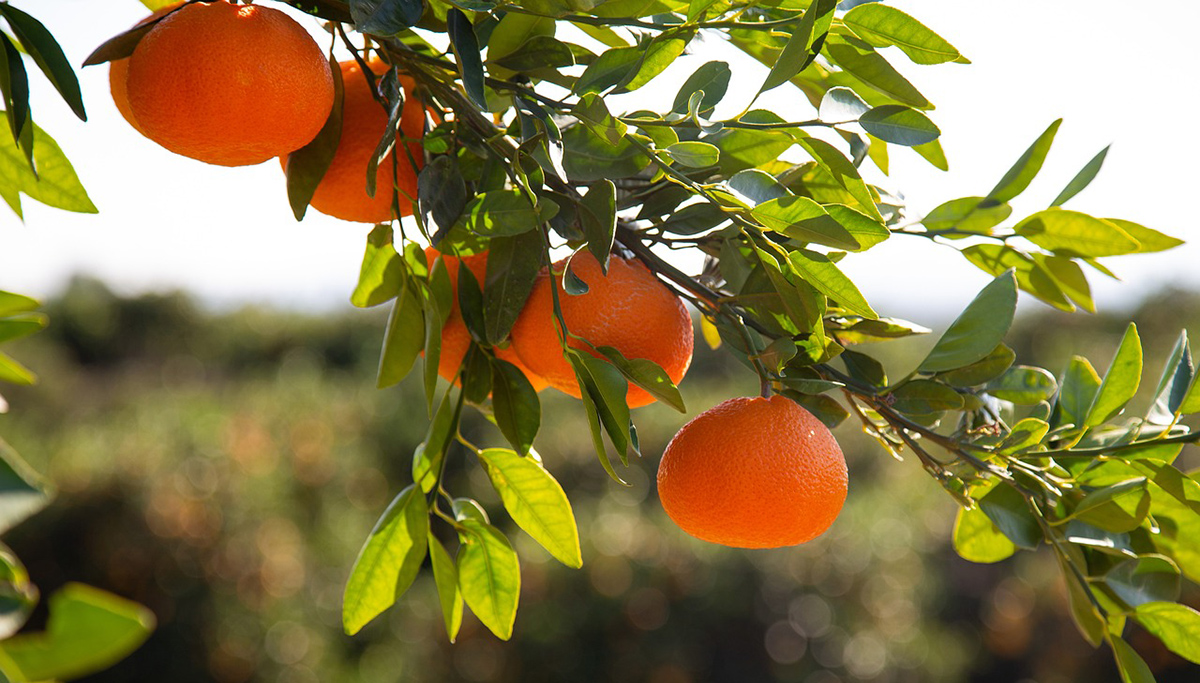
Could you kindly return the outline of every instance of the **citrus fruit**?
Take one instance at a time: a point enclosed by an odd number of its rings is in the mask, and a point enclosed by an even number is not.
[[[128,100],[127,89],[128,68],[129,58],[110,61],[109,69],[110,91],[115,105],[119,112],[128,123],[139,132],[143,132],[133,116]],[[156,19],[176,9],[181,3],[177,3],[159,9],[136,24],[139,26]]]
[[[540,275],[512,331],[512,346],[526,366],[551,386],[577,398],[581,395],[572,366],[563,355],[553,311],[552,286],[557,287],[562,316],[570,333],[587,339],[593,346],[614,346],[626,359],[648,359],[662,367],[673,382],[679,383],[690,365],[693,349],[693,332],[691,320],[681,300],[638,261],[611,256],[607,277],[603,274],[599,262],[588,252],[580,252],[571,259],[571,270],[588,285],[588,291],[580,295],[567,295],[561,286],[566,260],[554,263],[552,277],[548,272]],[[630,407],[644,406],[655,400],[654,396],[631,383],[626,398]],[[592,353],[587,344],[570,337],[568,345]]]
[[[842,508],[847,492],[847,469],[841,449],[828,429],[812,414],[786,397],[731,398],[700,414],[681,428],[664,451],[657,474],[659,498],[669,517],[687,533],[702,540],[738,548],[772,548],[798,544],[813,539],[829,528]]]
[[[415,198],[417,190],[417,172],[412,163],[423,164],[423,151],[419,141],[424,133],[424,107],[414,95],[414,80],[404,76],[399,77],[405,98],[400,123],[400,133],[411,140],[407,143],[412,160],[403,151],[398,157],[392,151],[378,164],[374,197],[367,194],[367,171],[369,163],[387,127],[388,113],[372,93],[371,86],[356,60],[340,62],[344,92],[341,134],[335,154],[309,205],[324,214],[349,221],[372,223],[388,222],[392,219],[393,185],[400,193],[398,204],[400,216],[412,215],[411,198]],[[377,77],[390,67],[376,57],[367,63]],[[286,156],[280,160],[286,170]]]
[[[453,304],[450,315],[443,324],[439,359],[438,374],[446,380],[456,382],[459,370],[470,346],[472,339],[460,312],[457,301],[457,288],[460,264],[465,265],[482,287],[486,275],[487,259],[486,253],[459,258],[453,256],[441,254],[432,247],[427,247],[425,251],[427,261],[432,269],[434,260],[440,256],[445,263],[451,286]],[[493,347],[496,357],[517,366],[524,374],[536,391],[540,391],[547,386],[546,381],[528,369],[522,362],[510,346],[509,348]]]
[[[143,37],[129,58],[126,91],[131,114],[143,134],[172,152],[217,165],[229,166],[252,165],[297,149],[311,141],[324,124],[332,108],[334,89],[329,63],[311,36],[284,12],[259,5],[237,5],[220,1],[187,5],[164,17]]]

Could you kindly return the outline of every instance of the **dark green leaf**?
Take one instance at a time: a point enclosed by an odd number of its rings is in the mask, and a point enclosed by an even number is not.
[[[747,198],[754,205],[760,204],[787,196],[791,193],[784,187],[771,175],[757,169],[747,169],[734,174],[728,181],[729,187]]]
[[[284,168],[286,177],[286,186],[289,204],[297,221],[303,218],[318,186],[328,169],[340,142],[343,116],[343,86],[341,70],[335,61],[331,61],[331,70],[334,86],[333,106],[325,123],[314,139],[299,149],[288,154]]]
[[[8,115],[8,121],[13,141],[21,148],[25,162],[32,166],[33,150],[23,133],[26,126],[31,125],[30,113],[28,77],[19,51],[5,33],[0,32],[0,97],[0,101]]]
[[[34,471],[4,441],[0,439],[0,533],[4,533],[45,507],[50,501],[51,493],[48,487]]]
[[[1011,366],[1015,359],[1015,353],[1008,347],[1001,343],[996,346],[987,356],[980,360],[951,371],[940,373],[938,378],[951,386],[962,387],[970,387],[980,385],[1000,376]]]
[[[689,100],[694,93],[700,91],[704,93],[699,106],[699,113],[705,114],[711,111],[724,96],[727,90],[732,73],[727,63],[720,61],[710,61],[698,68],[682,85],[676,96],[671,111],[678,113],[687,113]]]
[[[1114,655],[1123,683],[1155,683],[1155,679],[1149,667],[1131,646],[1119,637],[1115,637],[1110,640]]]
[[[839,356],[851,377],[871,386],[882,388],[887,386],[888,380],[884,367],[877,359],[865,354],[845,349]]]
[[[49,618],[45,632],[18,635],[3,642],[0,648],[6,659],[6,670],[19,675],[23,681],[42,681],[52,679],[75,679],[106,669],[126,657],[144,643],[155,627],[155,619],[152,612],[138,604],[92,587],[76,583],[69,583],[49,598]]]
[[[1140,384],[1142,369],[1142,348],[1136,325],[1129,323],[1120,346],[1100,386],[1083,424],[1088,427],[1097,426],[1117,415],[1134,396]]]
[[[463,598],[458,586],[458,573],[454,562],[438,539],[430,532],[427,538],[427,544],[445,627],[450,643],[455,642],[461,625],[463,609]]]
[[[795,140],[802,147],[832,175],[836,182],[850,194],[869,217],[879,221],[883,221],[876,204],[874,198],[853,164],[833,145],[817,138],[802,136]]]
[[[912,108],[901,105],[883,105],[872,109],[861,116],[858,121],[868,133],[887,142],[907,146],[915,146],[931,142],[940,136],[940,129],[922,113]]]
[[[997,203],[1007,202],[1025,190],[1041,168],[1062,120],[1058,119],[1051,124],[1023,154],[991,191],[988,195],[988,199]]]
[[[588,249],[600,265],[603,272],[607,274],[609,258],[615,236],[616,220],[616,188],[611,180],[605,179],[591,185],[588,192],[579,203],[578,215],[580,224],[588,245]]]
[[[1152,554],[1122,562],[1107,572],[1104,577],[1104,584],[1131,609],[1149,602],[1178,600],[1180,591],[1180,572],[1178,566],[1166,556]]]
[[[1077,505],[1072,514],[1072,518],[1076,518],[1105,530],[1117,533],[1129,532],[1141,525],[1150,509],[1151,498],[1146,486],[1146,478],[1138,478],[1091,491]]]
[[[407,487],[395,498],[379,519],[358,555],[346,585],[343,603],[343,623],[346,634],[352,635],[388,608],[405,592],[415,579],[426,554],[426,545],[428,534],[428,513],[425,498],[415,484]]]
[[[1008,558],[1015,553],[1016,547],[996,526],[979,506],[969,510],[959,508],[953,532],[954,549],[960,557],[971,562],[987,564],[998,562]]]
[[[1182,405],[1195,376],[1195,370],[1191,356],[1187,332],[1185,328],[1181,333],[1164,367],[1160,380],[1154,393],[1154,400],[1148,417],[1156,422],[1167,424],[1173,421],[1176,410]]]
[[[638,47],[619,47],[605,51],[589,65],[579,77],[574,86],[574,93],[581,95],[592,92],[601,93],[621,83],[639,64],[642,54]]]
[[[570,112],[596,134],[613,145],[619,144],[627,131],[627,125],[611,115],[602,97],[593,92],[589,92],[582,96]]]
[[[571,348],[568,352],[572,364],[580,375],[585,372],[586,388],[595,403],[600,420],[623,464],[627,464],[627,455],[631,442],[630,427],[631,423],[629,409],[627,402],[628,382],[616,367],[605,361]],[[581,391],[585,387],[581,383]]]
[[[616,92],[624,93],[638,89],[660,74],[681,55],[694,34],[692,30],[686,29],[681,31],[669,31],[658,34],[641,52],[640,59],[635,68],[629,70],[619,84]]]
[[[131,56],[134,50],[143,37],[152,30],[163,17],[142,23],[105,41],[99,46],[81,63],[85,67],[126,58]]]
[[[538,213],[526,194],[517,188],[505,190],[492,190],[478,194],[467,203],[458,221],[459,225],[476,234],[490,237],[520,235],[536,228],[538,224]]]
[[[898,386],[889,393],[892,407],[899,412],[912,415],[932,415],[948,410],[958,410],[964,406],[962,395],[944,384],[930,380],[912,380]]]
[[[1142,627],[1161,640],[1171,651],[1196,664],[1200,664],[1200,613],[1188,606],[1171,602],[1156,601],[1142,604],[1135,609],[1134,616]]]
[[[411,282],[406,279],[403,284],[390,313],[385,333],[378,371],[377,387],[384,388],[395,385],[407,375],[423,347],[425,326],[423,308]]]
[[[385,37],[390,37],[415,24],[420,20],[424,7],[422,0],[348,0],[348,7],[356,29],[360,32]]]
[[[487,104],[484,89],[484,75],[479,45],[471,22],[463,12],[456,8],[452,8],[447,13],[447,30],[459,67],[464,89],[473,102],[482,109],[487,109]],[[413,3],[421,0],[395,0],[399,2]]]
[[[809,65],[816,56],[814,44],[819,48],[820,42],[828,32],[836,5],[836,1],[822,0],[810,4],[784,47],[776,59],[759,92],[765,92],[789,81]]]
[[[467,604],[485,626],[500,639],[506,640],[511,637],[518,604],[521,580],[517,555],[505,537],[498,529],[475,519],[462,520],[459,535],[461,543],[456,561],[461,592]]]
[[[518,456],[515,452],[505,449],[486,449],[479,454],[493,485],[513,520],[558,560],[569,567],[578,568],[582,563],[578,531],[569,500],[560,485],[543,466],[532,458]]]
[[[577,125],[564,129],[563,134],[563,142],[565,149],[563,164],[570,180],[577,182],[590,182],[603,179],[616,179],[635,175],[651,163],[651,159],[644,154],[631,142],[627,139],[622,140],[616,145],[611,144],[608,140],[597,135],[587,125]]]
[[[488,341],[493,344],[499,344],[506,338],[527,300],[541,269],[543,252],[542,237],[538,230],[532,230],[523,234],[510,237],[498,237],[491,240],[484,286],[486,331]]]
[[[783,394],[810,412],[829,429],[834,429],[849,416],[848,411],[836,400],[827,395],[821,394],[813,395],[800,393],[786,389]]]
[[[517,50],[499,58],[489,58],[489,61],[501,67],[519,72],[534,71],[541,69],[560,69],[576,65],[575,56],[570,46],[550,36],[539,35],[531,38]],[[522,16],[514,13],[507,16]]]
[[[62,49],[52,35],[40,21],[7,3],[0,3],[0,15],[6,19],[18,40],[79,119],[87,120],[78,80]]]
[[[431,217],[434,224],[442,231],[449,231],[456,223],[466,207],[469,199],[465,183],[458,166],[454,159],[446,154],[436,157],[419,172],[418,179],[418,204],[422,215],[427,220]]]
[[[1053,397],[1058,387],[1054,376],[1042,367],[1018,365],[1009,368],[1004,374],[988,383],[984,390],[997,398],[1021,405],[1035,405]]]
[[[493,407],[497,424],[504,436],[522,456],[528,453],[540,427],[540,404],[536,391],[524,373],[514,365],[503,360],[495,359],[492,364]]]
[[[983,359],[995,349],[1011,326],[1017,299],[1014,273],[1008,271],[996,278],[982,290],[946,331],[919,367],[920,372],[934,372],[957,369]]]
[[[1026,549],[1034,549],[1043,537],[1041,530],[1029,509],[1025,500],[1017,490],[1008,484],[999,483],[979,501],[980,507],[1002,533],[1018,547]]]
[[[1096,176],[1101,168],[1110,147],[1106,146],[1083,167],[1051,203],[1052,207],[1060,206],[1087,187]]]
[[[852,319],[853,322],[839,330],[837,336],[841,342],[852,344],[859,344],[884,341],[916,335],[928,334],[930,330],[914,323],[894,318],[862,319]]]
[[[708,231],[729,220],[725,212],[719,208],[709,203],[695,203],[683,207],[672,214],[661,226],[664,231],[679,235],[694,235]]]
[[[878,3],[865,3],[854,7],[843,17],[843,21],[861,38],[875,47],[896,46],[917,64],[929,65],[962,60],[962,56],[955,47],[920,22],[899,9]]]
[[[608,359],[628,381],[644,389],[658,400],[683,413],[687,413],[681,394],[665,371],[657,364],[647,359],[626,359],[616,347],[600,346],[595,349]]]

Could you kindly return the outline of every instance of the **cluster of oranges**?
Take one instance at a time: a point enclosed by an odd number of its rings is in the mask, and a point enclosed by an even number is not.
[[[225,166],[253,165],[278,157],[286,170],[288,155],[310,143],[324,127],[334,105],[335,85],[329,62],[307,31],[283,12],[258,5],[239,5],[222,0],[165,7],[141,22],[156,21],[128,58],[110,64],[110,88],[117,109],[136,130],[172,152],[208,163]],[[400,79],[406,97],[400,120],[400,136],[408,140],[409,154],[390,153],[378,165],[375,194],[367,194],[367,168],[389,119],[356,59],[339,64],[343,83],[342,130],[336,152],[310,203],[318,211],[343,220],[375,223],[410,214],[422,155],[419,141],[424,132],[425,110],[413,93],[413,81]],[[389,67],[374,58],[367,64],[377,76]],[[400,201],[393,203],[393,188],[400,193]]]
[[[335,103],[334,79],[329,63],[307,32],[279,10],[218,0],[169,7],[144,20],[157,20],[128,58],[111,64],[111,93],[120,112],[139,132],[171,151],[209,163],[230,166],[257,164],[277,156],[286,169],[289,154],[311,142],[325,124]],[[843,455],[829,431],[809,412],[785,397],[732,399],[702,413],[682,428],[664,452],[658,475],[659,494],[665,510],[680,527],[697,538],[736,547],[763,548],[797,544],[818,536],[834,521],[846,496],[847,476]],[[506,342],[492,349],[496,356],[519,367],[538,392],[549,386],[579,399],[582,393],[573,369],[565,357],[553,302],[557,298],[571,348],[598,355],[591,347],[611,346],[628,359],[648,359],[660,365],[675,384],[682,380],[693,358],[692,322],[681,300],[639,261],[612,256],[606,272],[586,250],[571,258],[570,269],[588,288],[585,294],[567,295],[563,287],[567,260],[542,270]],[[358,61],[340,63],[343,89],[341,137],[333,159],[310,203],[320,212],[349,221],[378,223],[411,213],[427,110],[412,94],[414,83],[401,78],[406,100],[398,128],[410,151],[395,163],[389,158],[379,163],[375,196],[366,192],[367,167],[388,125],[388,117]],[[438,374],[455,382],[472,339],[456,303],[443,327]],[[458,258],[427,248],[426,259],[443,259],[456,301],[461,267],[483,284],[487,270],[487,253]],[[655,401],[649,392],[631,383],[625,398],[631,408]],[[377,77],[389,67],[374,59],[366,64]],[[393,203],[393,189],[406,199]]]

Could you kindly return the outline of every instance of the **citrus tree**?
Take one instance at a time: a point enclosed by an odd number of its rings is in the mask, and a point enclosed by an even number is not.
[[[1144,373],[1141,338],[1131,324],[1104,374],[1079,355],[1058,372],[1021,364],[1004,341],[1021,291],[1061,310],[1095,310],[1087,275],[1112,276],[1100,258],[1171,249],[1181,241],[1135,222],[1064,208],[1100,171],[1105,151],[1088,162],[1045,209],[1015,218],[1009,203],[1035,181],[1060,125],[1056,120],[982,194],[948,200],[921,218],[907,216],[902,200],[863,178],[887,172],[890,152],[908,146],[938,168],[947,168],[930,102],[888,60],[903,59],[919,65],[969,62],[950,42],[910,15],[884,4],[825,0],[522,0],[289,0],[239,4],[142,0],[155,14],[129,31],[102,42],[84,64],[111,63],[112,98],[131,125],[167,150],[223,166],[280,159],[296,219],[313,210],[372,225],[352,304],[390,307],[377,377],[384,389],[420,367],[429,419],[427,438],[412,456],[412,473],[366,540],[347,580],[342,621],[351,635],[399,600],[429,558],[449,638],[454,640],[467,606],[500,639],[512,637],[520,592],[519,557],[480,504],[443,486],[449,468],[482,467],[514,522],[566,566],[583,563],[571,504],[533,447],[543,418],[538,392],[548,387],[579,398],[600,466],[617,482],[640,448],[631,409],[656,401],[687,411],[677,388],[691,362],[694,310],[704,344],[724,348],[758,377],[762,396],[733,398],[696,416],[666,449],[659,471],[660,498],[671,519],[700,539],[742,548],[794,546],[831,525],[854,480],[827,428],[851,419],[895,457],[920,465],[960,505],[952,542],[962,558],[997,563],[1022,550],[1056,557],[1080,634],[1094,646],[1108,644],[1126,681],[1152,681],[1150,668],[1122,637],[1131,618],[1181,656],[1200,664],[1200,613],[1178,602],[1182,582],[1200,580],[1200,481],[1173,464],[1186,444],[1200,437],[1183,422],[1200,404],[1187,335],[1181,334],[1170,356]],[[0,195],[19,214],[22,195],[68,210],[94,210],[62,152],[30,118],[27,66],[39,68],[82,119],[85,109],[73,69],[39,21],[0,1],[5,22],[0,78],[11,136],[0,159]],[[993,277],[914,367],[885,367],[872,348],[930,330],[875,310],[838,263],[913,238],[953,250]],[[624,111],[610,97],[647,88],[690,44],[723,39],[745,59],[704,63],[682,83],[667,110]],[[797,88],[809,106],[777,112],[750,103],[733,116],[715,113],[749,59],[769,67],[758,93]],[[458,430],[465,409],[482,412],[495,426],[497,447],[477,447]],[[275,7],[285,4],[311,16],[329,35],[327,53]],[[275,68],[253,74],[235,67],[250,50]],[[703,255],[700,272],[684,272],[675,253]]]

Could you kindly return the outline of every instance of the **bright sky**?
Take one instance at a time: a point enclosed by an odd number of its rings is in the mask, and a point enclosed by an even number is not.
[[[973,3],[949,0],[898,0],[890,4],[905,9],[955,44],[974,64],[918,67],[889,47],[889,59],[938,106],[931,116],[941,129],[951,172],[938,172],[913,153],[893,147],[890,179],[872,178],[904,192],[915,217],[948,199],[987,192],[1037,135],[1055,118],[1066,118],[1044,170],[1029,190],[1015,201],[1015,218],[1045,207],[1083,164],[1105,145],[1114,144],[1099,178],[1067,206],[1097,215],[1125,218],[1189,240],[1198,235],[1190,194],[1198,176],[1192,160],[1200,157],[1200,139],[1175,122],[1200,112],[1200,91],[1191,84],[1200,62],[1189,29],[1200,23],[1200,2],[1165,0],[1139,12],[1117,0],[1074,0]],[[81,76],[89,123],[78,122],[39,74],[33,76],[34,119],[65,149],[101,214],[73,215],[26,200],[24,224],[0,205],[0,288],[40,296],[52,295],[75,271],[99,275],[124,293],[182,287],[221,307],[251,301],[320,309],[348,306],[369,226],[338,221],[313,212],[296,224],[287,206],[283,175],[275,162],[234,169],[210,166],[169,153],[135,133],[120,117],[108,96],[107,67],[88,67]],[[896,237],[866,253],[841,262],[878,311],[927,323],[953,317],[989,279],[950,249],[913,237]],[[11,0],[14,5],[39,17],[62,42],[72,63],[79,64],[94,47],[147,14],[137,0]],[[1190,244],[1167,253],[1111,259],[1107,262],[1126,282],[1091,278],[1102,309],[1126,306],[1152,290],[1170,284],[1200,289],[1199,247]],[[628,109],[670,101],[683,78],[708,59],[730,59],[732,52],[709,40],[640,92]],[[736,62],[730,101],[737,110],[760,84],[766,71],[754,63]],[[800,93],[785,85],[759,102],[797,120],[813,115]]]

